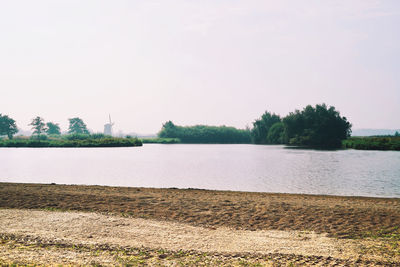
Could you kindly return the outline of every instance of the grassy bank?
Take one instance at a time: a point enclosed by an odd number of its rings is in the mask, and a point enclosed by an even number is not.
[[[345,148],[349,148],[361,150],[393,150],[400,151],[400,137],[390,136],[379,136],[377,137],[352,137],[343,141],[343,147]]]
[[[159,144],[174,144],[181,143],[181,140],[177,138],[143,138],[141,139],[142,143]]]
[[[95,138],[89,138],[83,139],[74,139],[70,140],[66,138],[46,139],[46,140],[22,138],[14,139],[9,140],[9,139],[4,140],[0,140],[0,147],[127,147],[142,146],[141,140],[134,138],[117,138],[113,137]]]

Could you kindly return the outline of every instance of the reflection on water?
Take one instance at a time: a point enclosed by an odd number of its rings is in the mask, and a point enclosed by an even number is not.
[[[174,187],[267,192],[300,193],[340,195],[385,196],[400,197],[400,152],[366,151],[347,150],[327,151],[296,149],[286,149],[282,146],[230,145],[169,145],[147,144],[142,147],[124,148],[0,148],[0,181],[9,182],[82,184],[152,187]]]

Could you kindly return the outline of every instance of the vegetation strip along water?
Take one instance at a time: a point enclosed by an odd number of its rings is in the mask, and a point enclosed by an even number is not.
[[[114,139],[110,136],[103,136],[101,140],[94,140],[93,136],[103,134],[90,134],[85,123],[78,117],[68,119],[69,123],[68,134],[73,135],[81,135],[88,136],[85,141],[65,141],[65,135],[61,135],[61,130],[58,124],[53,122],[45,123],[44,119],[38,116],[34,118],[30,124],[33,131],[30,142],[20,137],[23,141],[11,141],[18,130],[15,120],[6,115],[0,114],[0,147],[82,147],[138,146],[144,143],[151,143],[170,144],[181,143],[204,144],[284,144],[293,146],[328,149],[347,148],[381,150],[400,150],[400,142],[398,138],[384,138],[362,139],[356,138],[348,139],[351,134],[351,124],[346,117],[342,117],[335,107],[324,104],[314,106],[308,105],[302,110],[296,110],[283,117],[267,111],[258,119],[253,122],[253,128],[239,129],[227,126],[211,126],[205,125],[183,126],[175,125],[171,120],[163,124],[157,138],[149,138],[130,140],[130,137]],[[111,120],[108,129],[107,134],[111,135]],[[1,140],[1,136],[7,136],[8,140]],[[397,131],[395,136],[400,136]]]

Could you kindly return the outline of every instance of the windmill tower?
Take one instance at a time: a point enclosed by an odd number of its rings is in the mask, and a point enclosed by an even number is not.
[[[110,113],[109,115],[109,123],[105,124],[104,127],[104,134],[107,135],[112,136],[112,127],[114,124],[113,122],[112,124]]]

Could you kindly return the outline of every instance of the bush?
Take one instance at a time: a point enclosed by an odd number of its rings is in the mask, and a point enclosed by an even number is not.
[[[33,135],[29,138],[32,140],[47,140],[48,138],[48,136],[44,134],[39,134],[41,135]]]
[[[183,143],[205,143],[226,144],[247,143],[251,143],[250,131],[248,130],[237,129],[233,127],[221,126],[208,126],[204,125],[188,126],[178,126],[174,125],[170,120],[169,122],[165,123],[162,128],[158,135],[159,138],[168,138],[179,139]]]
[[[95,139],[99,139],[108,137],[112,137],[110,136],[106,136],[105,134],[101,133],[93,133],[95,134],[91,134],[90,137],[91,138]]]
[[[393,136],[391,137],[352,137],[348,139],[343,141],[343,147],[346,148],[350,148],[362,150],[393,150],[400,151],[400,137]]]
[[[148,143],[165,144],[174,144],[181,143],[180,139],[176,138],[144,138],[142,139],[141,139],[143,143]]]
[[[83,140],[88,139],[90,138],[90,134],[70,134],[66,135],[63,135],[62,138],[68,140]]]

